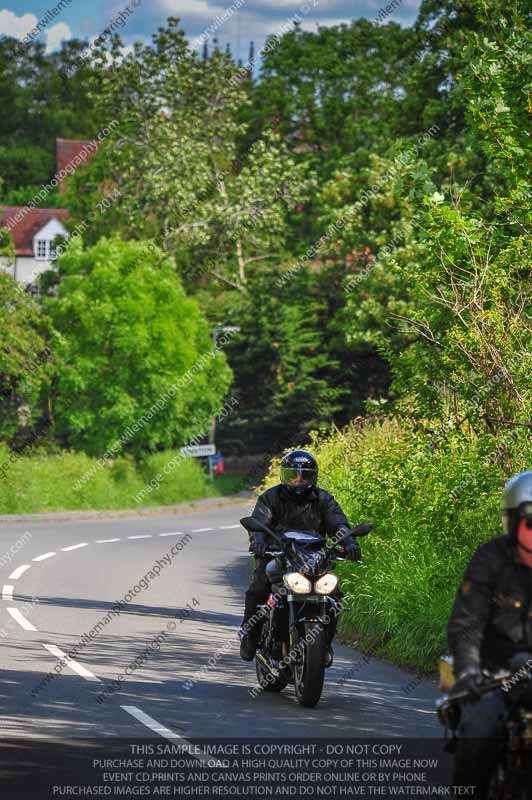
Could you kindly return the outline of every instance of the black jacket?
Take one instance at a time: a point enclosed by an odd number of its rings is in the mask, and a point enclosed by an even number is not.
[[[521,563],[518,558],[516,547],[509,536],[500,536],[482,545],[477,549],[464,574],[463,580],[458,590],[448,626],[448,639],[457,674],[468,668],[486,667],[490,669],[506,667],[509,660],[516,653],[532,649],[532,569]]]
[[[252,516],[257,518],[277,533],[282,533],[289,530],[312,531],[325,535],[332,535],[342,528],[349,529],[349,524],[346,517],[341,508],[332,495],[322,489],[316,488],[312,490],[307,494],[300,496],[290,494],[282,484],[278,484],[260,495],[255,506]]]

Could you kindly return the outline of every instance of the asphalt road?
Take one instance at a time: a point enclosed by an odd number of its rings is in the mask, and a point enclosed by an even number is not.
[[[433,712],[437,691],[435,685],[342,645],[335,647],[335,664],[328,670],[321,703],[312,711],[298,706],[291,686],[280,694],[260,693],[255,699],[248,693],[256,685],[254,666],[239,660],[237,634],[249,572],[246,535],[237,520],[250,512],[249,502],[177,516],[3,525],[0,534],[0,576],[1,716],[3,736],[69,740],[86,737],[158,737],[176,740],[210,736],[360,737],[385,736],[439,737],[442,733]],[[61,666],[60,658],[77,646],[76,658]],[[41,683],[51,671],[53,676],[44,687]]]

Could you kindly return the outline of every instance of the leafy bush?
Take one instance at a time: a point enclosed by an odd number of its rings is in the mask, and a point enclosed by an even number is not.
[[[221,407],[232,376],[223,353],[213,349],[209,329],[196,301],[186,296],[172,261],[151,243],[101,239],[93,248],[83,251],[79,237],[72,240],[59,262],[61,280],[55,296],[46,299],[46,308],[60,337],[56,381],[48,399],[52,409],[52,431],[66,447],[82,450],[91,455],[134,453],[138,459],[144,453],[183,445],[210,429],[212,417]]]
[[[96,461],[81,453],[64,452],[53,454],[38,450],[29,456],[18,456],[0,444],[0,514],[38,513],[69,510],[135,508],[134,498],[162,469],[177,454],[171,451],[147,457],[137,469],[132,457],[120,457],[107,466],[99,467]],[[170,504],[197,499],[217,494],[218,490],[210,481],[204,469],[194,459],[184,459],[166,476],[164,482],[152,493],[146,495],[145,505]]]

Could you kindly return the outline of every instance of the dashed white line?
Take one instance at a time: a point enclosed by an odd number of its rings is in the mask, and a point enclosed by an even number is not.
[[[116,542],[120,541],[120,538],[111,538],[109,539],[99,540],[95,540],[97,544],[98,543],[107,543]]]
[[[192,529],[191,532],[205,532],[214,530],[214,528],[210,527],[206,527],[202,528]]]
[[[152,538],[152,535],[148,534],[143,534],[145,535],[134,535],[126,537],[129,539],[139,539]]]
[[[2,593],[2,599],[5,600],[13,600],[13,589],[14,589],[13,585],[7,585],[7,584],[3,586]]]
[[[162,537],[173,536],[181,535],[185,532],[179,531],[175,532],[161,533],[158,535]]]
[[[225,525],[219,526],[219,529],[222,530],[226,530],[239,528],[242,526],[239,524],[232,524],[230,525]]]
[[[57,554],[54,552],[50,552],[41,555],[32,559],[35,562],[39,562],[54,556]]]
[[[59,648],[57,646],[53,645],[44,644],[44,647],[53,655],[59,659],[65,661],[67,667],[82,677],[90,681],[100,682],[100,679],[83,666],[72,659]]]
[[[144,725],[159,735],[169,740],[186,741],[182,736],[159,723],[141,710],[134,706],[128,706],[122,705],[121,708]]]
[[[60,549],[64,552],[68,552],[71,551],[88,546],[88,543],[81,543],[79,544],[73,545]]]
[[[134,706],[128,706],[122,705],[121,708],[145,726],[162,737],[172,741],[178,741],[187,745],[192,744],[188,740],[161,724],[138,708]],[[212,758],[206,752],[192,753],[191,755],[202,763],[221,768],[223,765],[221,761],[213,762]]]
[[[24,629],[30,631],[35,631],[37,630],[21,613],[18,608],[10,608],[10,607],[6,609],[13,619]]]
[[[22,565],[17,568],[9,575],[9,579],[13,580],[17,580],[21,575],[29,569],[31,568],[31,565]]]

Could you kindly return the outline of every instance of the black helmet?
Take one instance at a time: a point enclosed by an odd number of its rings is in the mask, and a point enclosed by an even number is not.
[[[504,531],[514,539],[517,539],[517,527],[519,519],[526,518],[532,525],[532,471],[526,471],[514,475],[505,485],[501,506]]]
[[[280,478],[281,482],[290,493],[297,495],[304,494],[315,486],[318,478],[318,466],[314,457],[308,452],[304,450],[293,450],[282,458],[280,472]]]

